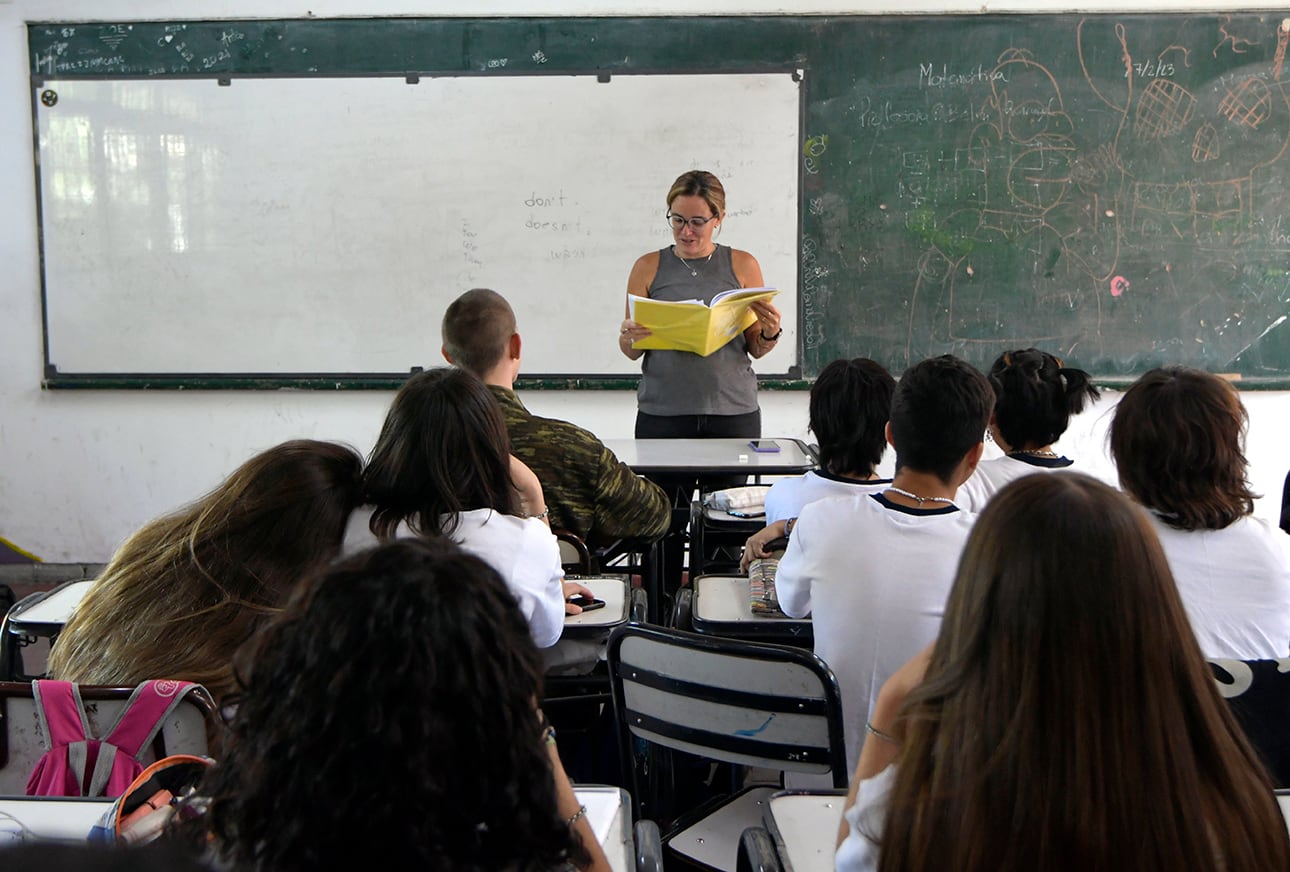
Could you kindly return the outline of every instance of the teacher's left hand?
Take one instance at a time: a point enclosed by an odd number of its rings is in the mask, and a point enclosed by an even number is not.
[[[769,301],[762,300],[753,302],[750,307],[757,317],[759,330],[764,337],[774,337],[780,332],[782,316],[778,309]]]

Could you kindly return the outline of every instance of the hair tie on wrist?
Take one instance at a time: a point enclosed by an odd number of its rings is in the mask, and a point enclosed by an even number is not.
[[[777,341],[782,336],[783,330],[782,325],[778,332],[774,335],[769,337],[765,335],[764,331],[759,330],[759,334],[764,342],[770,342]]]

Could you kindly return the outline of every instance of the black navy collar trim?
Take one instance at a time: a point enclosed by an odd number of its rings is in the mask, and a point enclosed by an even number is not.
[[[1073,461],[1065,456],[1057,457],[1048,457],[1025,454],[1008,454],[1007,456],[1011,459],[1037,467],[1048,468],[1064,468],[1073,465]]]
[[[885,508],[911,515],[918,516],[947,515],[961,511],[956,505],[951,504],[936,508],[915,508],[895,503],[889,500],[881,493],[874,493],[869,496]]]
[[[816,476],[826,480],[845,484],[873,486],[874,485],[890,485],[893,479],[882,479],[858,480],[834,474],[822,469],[812,470]]]

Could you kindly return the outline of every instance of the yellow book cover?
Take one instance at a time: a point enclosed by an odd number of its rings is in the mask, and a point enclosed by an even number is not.
[[[718,350],[757,320],[749,306],[755,301],[772,299],[778,292],[776,288],[734,288],[716,295],[709,305],[698,299],[676,302],[655,300],[631,294],[627,295],[630,319],[651,330],[652,335],[634,343],[633,348],[649,350],[680,350],[707,356]]]

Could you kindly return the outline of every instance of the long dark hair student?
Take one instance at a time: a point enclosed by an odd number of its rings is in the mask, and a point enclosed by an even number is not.
[[[338,554],[349,515],[358,503],[363,459],[350,447],[329,442],[294,440],[277,445],[247,460],[213,491],[187,507],[144,525],[120,547],[65,627],[51,653],[49,666],[52,677],[84,683],[133,684],[153,677],[199,681],[220,701],[233,690],[232,659],[234,651],[275,613],[296,581],[316,566]]]
[[[1147,870],[1181,869],[1245,872],[1290,868],[1290,840],[1265,773],[1219,693],[1194,640],[1161,547],[1146,516],[1115,490],[1081,474],[1023,477],[1000,490],[978,519],[965,548],[925,678],[905,700],[903,737],[879,844],[879,870]]]
[[[242,656],[244,692],[232,726],[228,748],[202,785],[210,804],[200,826],[213,835],[216,854],[237,869],[281,871],[380,866],[396,869],[475,870],[551,870],[570,862],[583,868],[603,858],[564,775],[536,702],[542,695],[542,661],[515,601],[494,569],[442,538],[431,540],[405,539],[355,554],[301,586],[280,616]]]
[[[457,368],[438,368],[413,375],[396,394],[366,468],[364,500],[376,507],[370,524],[377,537],[389,538],[403,521],[415,532],[425,535],[452,532],[457,514],[469,510],[487,508],[506,514],[520,515],[519,496],[511,480],[509,460],[509,440],[501,410],[486,386],[476,376]]]

